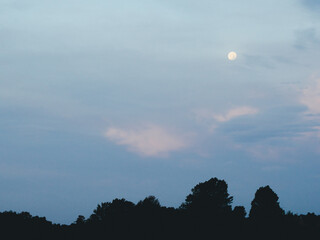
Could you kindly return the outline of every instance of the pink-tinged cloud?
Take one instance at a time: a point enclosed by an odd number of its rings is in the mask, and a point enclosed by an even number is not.
[[[179,150],[186,147],[187,143],[183,138],[176,135],[170,132],[162,127],[155,125],[149,125],[145,127],[138,129],[132,129],[110,128],[106,131],[105,135],[109,140],[114,142],[119,145],[127,146],[128,150],[131,151],[136,152],[142,155],[151,157],[166,154],[170,152]]]
[[[226,122],[238,117],[243,116],[250,115],[254,115],[258,113],[260,111],[257,109],[252,107],[244,106],[243,107],[239,107],[231,109],[224,114],[213,114],[212,118],[218,122]]]
[[[318,79],[311,85],[306,88],[302,91],[302,95],[300,99],[300,102],[306,106],[307,106],[308,110],[308,113],[315,114],[320,114],[320,79]]]

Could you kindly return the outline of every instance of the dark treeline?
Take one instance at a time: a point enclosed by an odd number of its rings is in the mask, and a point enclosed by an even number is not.
[[[53,224],[44,218],[32,217],[28,212],[16,213],[12,211],[0,213],[0,228],[2,239],[320,239],[320,217],[312,213],[305,215],[299,215],[288,212],[287,213],[280,207],[277,194],[268,186],[262,187],[257,190],[251,204],[251,208],[248,216],[243,206],[232,207],[233,197],[229,195],[227,182],[213,178],[205,182],[200,183],[194,187],[179,208],[169,208],[161,205],[156,197],[149,196],[135,204],[124,199],[115,199],[111,202],[106,202],[99,204],[88,219],[80,215],[73,224],[67,225]]]

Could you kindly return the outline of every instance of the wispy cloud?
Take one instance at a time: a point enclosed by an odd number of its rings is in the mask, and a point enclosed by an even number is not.
[[[238,117],[249,115],[254,115],[258,113],[259,112],[258,109],[246,106],[242,107],[240,107],[231,109],[229,110],[224,114],[213,114],[212,118],[219,122],[226,122]]]
[[[317,80],[303,90],[302,91],[302,95],[300,99],[300,102],[308,108],[308,113],[311,114],[320,114],[320,79],[317,79]]]
[[[187,145],[186,141],[181,137],[176,135],[162,127],[157,125],[149,125],[139,129],[126,129],[111,127],[106,131],[105,135],[109,140],[114,142],[119,145],[127,146],[128,150],[136,152],[142,155],[151,157],[166,154],[170,152],[179,150],[183,148]]]
[[[213,120],[217,122],[227,122],[235,118],[248,115],[254,115],[258,113],[259,109],[248,106],[240,106],[242,107],[238,107],[230,109],[226,111],[222,114],[218,114],[212,111],[205,109],[196,110],[195,113],[196,118],[198,121],[209,120]]]
[[[240,106],[242,107],[238,107],[227,110],[225,113],[219,114],[216,113],[209,110],[205,109],[196,110],[195,113],[196,120],[200,123],[208,126],[209,131],[212,132],[218,127],[218,123],[224,123],[232,120],[239,117],[250,115],[254,115],[258,113],[260,111],[256,108],[255,108],[248,106]]]

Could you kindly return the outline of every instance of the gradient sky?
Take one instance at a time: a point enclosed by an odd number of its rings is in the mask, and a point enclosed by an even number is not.
[[[108,0],[66,0],[62,1],[44,0],[0,0],[0,210],[28,211],[34,215],[46,216],[48,220],[59,223],[72,223],[80,213],[88,218],[97,204],[121,197],[136,202],[149,195],[156,195],[162,205],[178,207],[196,184],[214,177],[226,180],[235,205],[244,205],[248,212],[255,192],[261,186],[269,185],[279,195],[281,208],[297,213],[320,212],[320,1],[314,0],[219,0]],[[239,58],[230,62],[226,55],[231,51],[237,52]]]

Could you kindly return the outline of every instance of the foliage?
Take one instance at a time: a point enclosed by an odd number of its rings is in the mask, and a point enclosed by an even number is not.
[[[280,206],[278,200],[279,199],[277,195],[269,186],[264,186],[266,187],[260,187],[255,194],[255,197],[251,203],[251,209],[249,215],[251,219],[259,220],[276,219],[284,215],[284,211]]]
[[[229,195],[228,190],[227,192],[228,186],[224,180],[220,180],[216,178],[211,178],[211,179],[202,183],[197,184],[194,188],[191,189],[192,193],[187,196],[185,201],[180,208],[182,209],[200,213],[217,214],[215,215],[225,214],[231,211],[231,204],[233,200],[233,197]]]
[[[185,239],[283,239],[320,239],[320,217],[312,212],[305,215],[299,215],[289,212],[285,213],[280,207],[278,195],[268,186],[259,188],[255,194],[249,215],[249,219],[246,218],[246,212],[244,206],[237,206],[231,211],[231,205],[233,197],[228,194],[228,186],[225,181],[214,178],[198,184],[191,190],[191,192],[179,209],[163,207],[155,196],[149,196],[135,204],[124,199],[115,199],[111,202],[106,202],[99,204],[88,219],[80,214],[74,223],[69,225],[61,225],[53,224],[43,217],[33,216],[29,212],[16,213],[11,211],[0,213],[0,227],[1,239],[7,239],[14,240],[19,239],[48,240],[59,239],[63,240],[74,239],[80,240],[85,239],[155,239]]]

